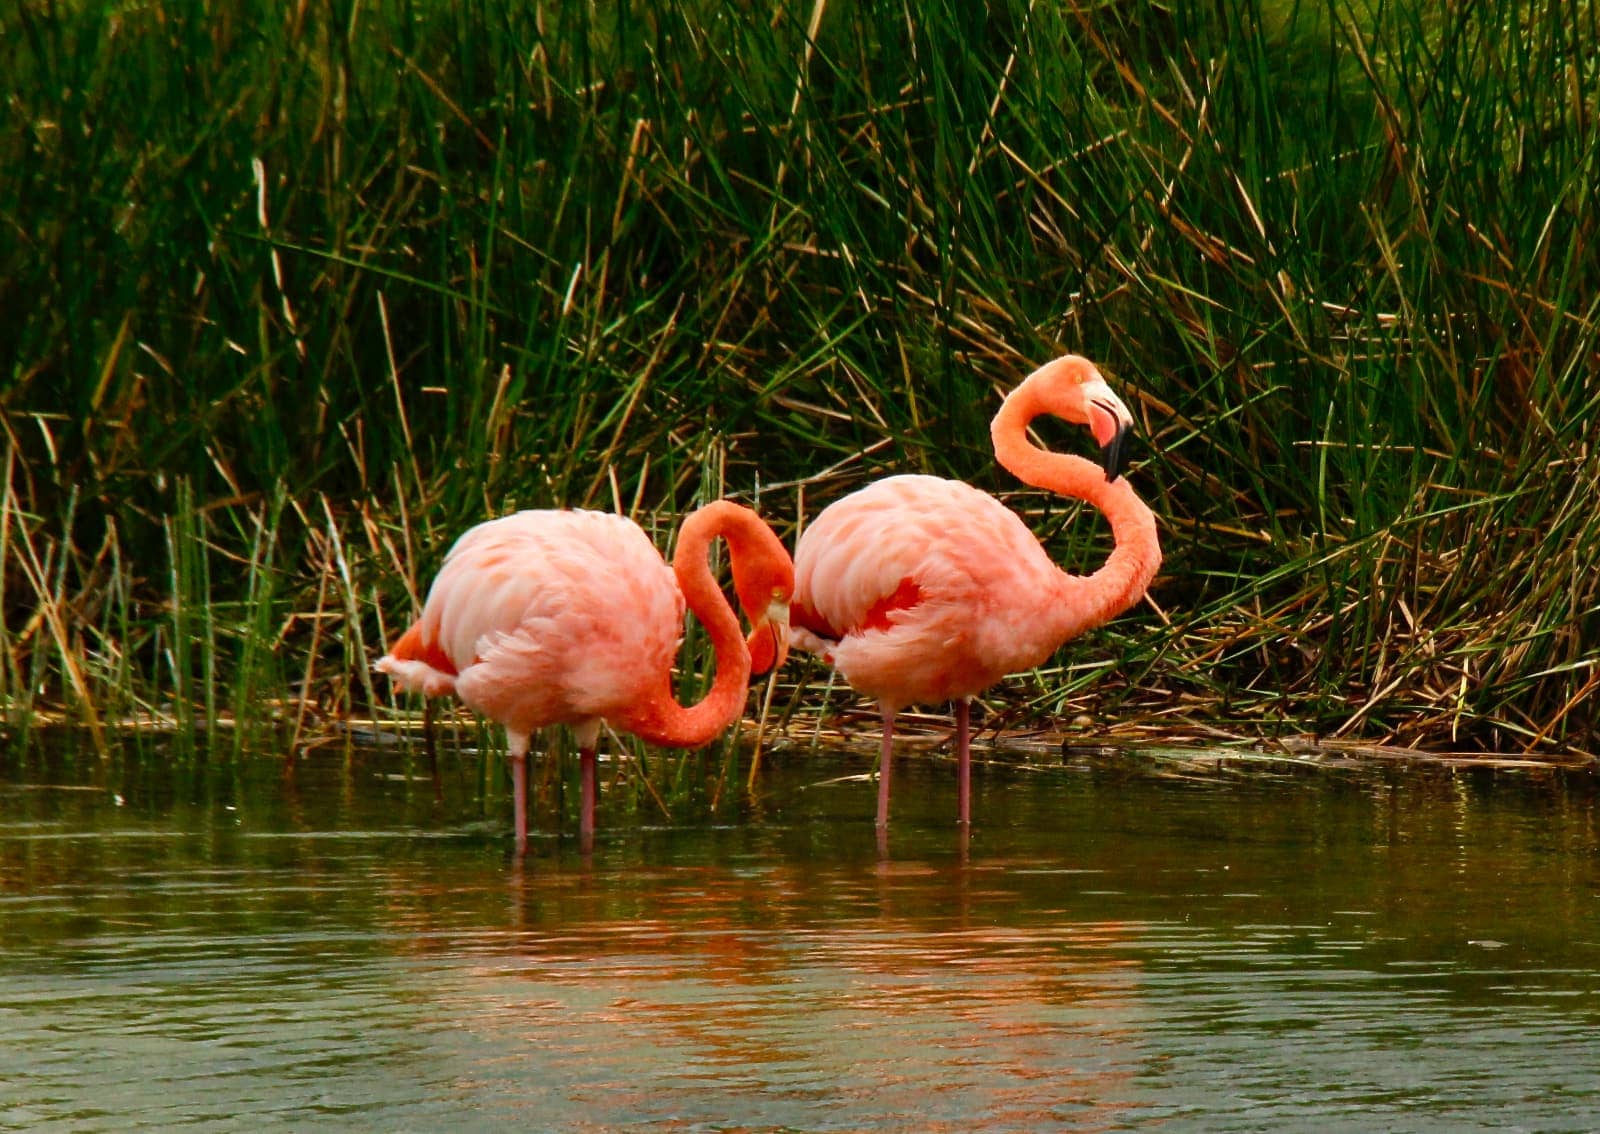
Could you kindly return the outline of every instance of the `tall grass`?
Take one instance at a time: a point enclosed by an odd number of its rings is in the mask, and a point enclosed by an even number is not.
[[[621,506],[668,532],[708,486],[755,501],[784,534],[839,494],[890,470],[957,475],[1008,497],[1065,563],[1088,566],[1105,551],[1098,520],[1018,488],[992,464],[985,427],[1001,393],[1043,359],[1070,348],[1096,357],[1136,406],[1149,447],[1133,481],[1160,513],[1168,559],[1148,605],[993,695],[990,723],[1012,728],[1086,717],[1099,729],[1253,737],[1303,732],[1441,747],[1592,753],[1600,653],[1595,204],[1600,23],[1592,4],[1491,1],[1445,13],[1429,3],[921,4],[822,1],[757,13],[691,0],[603,5],[462,0],[222,4],[204,15],[143,4],[27,3],[0,13],[0,63],[11,130],[0,136],[0,366],[7,467],[0,530],[3,701],[14,729],[63,715],[102,732],[129,718],[284,727],[298,743],[389,701],[367,676],[373,651],[405,622],[454,532],[514,506]],[[824,699],[823,675],[794,667],[783,718],[794,732]]]

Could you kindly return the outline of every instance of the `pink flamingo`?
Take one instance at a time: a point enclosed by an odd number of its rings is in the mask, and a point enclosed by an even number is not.
[[[1117,472],[1132,416],[1090,361],[1071,354],[1041,366],[1008,395],[991,426],[997,461],[1026,483],[1093,504],[1110,522],[1116,547],[1103,567],[1084,578],[1057,568],[1021,520],[991,496],[962,482],[919,475],[890,476],[829,505],[803,533],[795,552],[794,644],[829,661],[856,690],[878,699],[883,722],[876,826],[887,827],[893,723],[898,710],[913,702],[955,701],[959,823],[970,823],[969,700],[1009,673],[1039,666],[1063,643],[1109,620],[1138,601],[1162,561],[1154,516]],[[1035,447],[1026,437],[1028,424],[1044,413],[1090,428],[1102,451],[1103,464]]]
[[[781,665],[788,651],[788,607],[793,589],[792,561],[771,529],[747,508],[722,500],[700,508],[684,520],[670,570],[641,527],[623,516],[594,511],[530,510],[486,522],[467,530],[450,550],[430,590],[422,614],[376,665],[402,688],[432,696],[453,693],[472,709],[505,725],[513,767],[516,850],[526,851],[526,761],[532,732],[554,723],[572,726],[580,751],[581,791],[580,843],[591,847],[596,791],[596,746],[602,720],[660,746],[697,747],[707,744],[741,714],[751,673]],[[672,693],[672,668],[683,634],[685,603],[704,624],[715,653],[715,679],[704,700],[686,709]],[[727,538],[736,594],[754,627],[748,641],[708,566],[709,545],[718,535]]]

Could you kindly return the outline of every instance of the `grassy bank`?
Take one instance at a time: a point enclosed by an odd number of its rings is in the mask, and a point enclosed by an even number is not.
[[[833,497],[892,470],[958,475],[1007,498],[1066,564],[1087,567],[1106,551],[1099,521],[1018,487],[992,464],[986,426],[1001,393],[1044,358],[1073,349],[1098,359],[1140,416],[1145,445],[1132,479],[1160,515],[1168,560],[1147,605],[994,692],[988,724],[1142,736],[1326,736],[1439,748],[1593,754],[1600,665],[1600,358],[1596,232],[1600,19],[1590,4],[1487,2],[1443,18],[1427,3],[1198,6],[828,2],[752,14],[709,3],[310,2],[287,6],[239,0],[202,17],[161,6],[21,3],[0,15],[8,127],[0,137],[0,378],[6,452],[0,530],[0,691],[13,732],[62,715],[102,732],[130,716],[277,728],[304,745],[330,721],[390,705],[367,663],[409,616],[449,538],[470,522],[517,507],[585,504],[634,511],[668,539],[684,509],[723,492],[756,502],[784,535]],[[818,672],[791,665],[774,708],[793,731],[852,704]]]

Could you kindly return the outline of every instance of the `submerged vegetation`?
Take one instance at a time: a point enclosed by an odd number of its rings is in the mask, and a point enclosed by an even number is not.
[[[7,127],[0,142],[0,414],[6,446],[0,516],[0,694],[12,734],[65,716],[97,738],[124,720],[273,727],[302,747],[335,720],[394,708],[369,663],[409,616],[450,538],[471,522],[521,506],[586,505],[631,511],[666,544],[683,510],[722,493],[756,503],[785,539],[831,498],[891,471],[961,476],[1005,498],[1070,568],[1104,555],[1104,525],[1012,482],[992,464],[986,427],[1002,393],[1043,360],[1070,349],[1098,360],[1140,418],[1145,445],[1131,479],[1160,516],[1167,561],[1146,605],[1063,652],[1060,667],[1009,681],[987,702],[989,728],[1075,726],[1093,735],[1344,738],[1442,749],[1592,755],[1600,679],[1600,210],[1600,18],[1588,2],[1178,4],[826,0],[759,11],[699,1],[385,0],[185,6],[22,2],[0,14]],[[801,735],[852,701],[795,663],[781,677],[768,724]]]

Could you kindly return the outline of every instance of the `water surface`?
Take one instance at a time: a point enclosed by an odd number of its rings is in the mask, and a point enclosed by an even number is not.
[[[1251,1130],[1589,1130],[1600,1128],[1600,852],[1592,778],[1383,769],[1279,773],[1252,767],[1170,775],[1135,757],[1037,771],[979,769],[969,846],[956,838],[951,767],[912,756],[897,768],[893,834],[882,857],[872,832],[873,790],[856,755],[789,756],[765,771],[760,801],[732,822],[670,826],[601,808],[601,836],[591,858],[547,832],[521,870],[508,859],[509,818],[497,793],[481,801],[472,760],[446,760],[444,801],[390,749],[310,758],[287,781],[273,759],[174,765],[156,757],[102,766],[44,756],[0,757],[0,1129],[334,1129]]]

